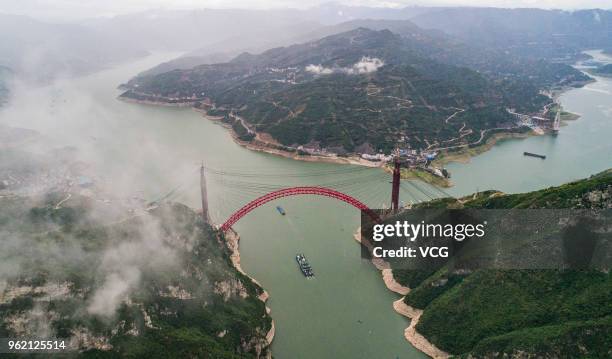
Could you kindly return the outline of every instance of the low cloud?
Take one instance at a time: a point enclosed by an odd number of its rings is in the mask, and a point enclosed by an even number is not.
[[[106,279],[105,283],[96,291],[92,300],[88,308],[89,313],[102,316],[112,316],[115,312],[121,302],[125,300],[132,289],[138,285],[141,273],[137,267],[131,267],[123,270],[118,273],[111,273]]]
[[[87,308],[89,313],[100,316],[111,317],[119,307],[121,303],[125,301],[133,291],[141,287],[143,273],[156,274],[155,272],[173,272],[180,267],[180,261],[176,252],[167,241],[167,236],[162,229],[158,221],[149,217],[142,217],[132,240],[127,240],[113,245],[104,251],[98,271],[104,278],[104,282],[94,293]]]
[[[384,66],[384,61],[378,58],[366,57],[364,56],[360,61],[356,63],[351,67],[337,67],[333,68],[329,67],[325,67],[321,65],[317,65],[313,64],[306,66],[305,71],[318,75],[328,75],[334,73],[343,73],[351,75],[358,74],[362,74],[371,73],[377,71],[380,67]]]
[[[363,57],[360,62],[354,64],[352,68],[347,70],[350,74],[360,74],[369,73],[377,71],[380,67],[384,66],[384,62],[381,59],[377,58]]]
[[[327,74],[331,74],[335,71],[331,68],[327,68],[320,65],[315,65],[311,64],[304,69],[308,72],[319,75],[323,74],[323,75]]]

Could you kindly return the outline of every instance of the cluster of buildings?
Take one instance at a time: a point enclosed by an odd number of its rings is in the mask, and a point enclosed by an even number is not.
[[[429,173],[435,176],[443,178],[450,178],[450,173],[444,168],[438,168],[431,165],[431,162],[438,156],[438,152],[423,151],[411,150],[404,150],[400,149],[399,152],[400,159],[404,165],[404,166],[408,168],[419,169]]]
[[[535,132],[539,134],[542,134],[548,131],[558,131],[560,124],[560,114],[558,110],[554,118],[550,118],[546,117],[548,110],[549,105],[547,105],[541,114],[521,114],[514,111],[514,109],[507,109],[507,112],[513,116],[517,121],[516,125],[528,127]]]
[[[437,157],[437,152],[420,151],[412,149],[399,149],[398,154],[400,158],[403,163],[412,167],[422,165],[426,166]],[[381,153],[376,154],[361,154],[361,158],[371,161],[380,161],[387,162],[393,160],[395,156],[393,155],[388,155]]]
[[[361,157],[362,158],[369,161],[377,162],[381,161],[382,162],[388,162],[392,160],[394,156],[390,155],[386,155],[382,153],[377,153],[379,154],[362,154]]]
[[[403,167],[411,169],[417,169],[422,170],[436,176],[443,178],[449,178],[450,174],[446,169],[434,167],[429,164],[436,158],[438,154],[437,152],[419,151],[412,149],[399,149],[398,154]],[[371,161],[390,162],[394,160],[395,155],[386,155],[382,153],[373,155],[369,154],[362,154],[361,158]]]
[[[434,167],[429,164],[437,157],[438,153],[429,151],[422,151],[411,149],[399,149],[397,152],[402,163],[403,167],[422,170],[436,176],[449,179],[450,175],[446,169]],[[338,154],[327,149],[318,147],[301,145],[294,149],[299,152],[311,155],[333,157],[337,156]],[[389,154],[379,153],[373,154],[363,153],[359,155],[362,159],[373,162],[379,162],[384,163],[393,161],[395,157],[395,154]]]

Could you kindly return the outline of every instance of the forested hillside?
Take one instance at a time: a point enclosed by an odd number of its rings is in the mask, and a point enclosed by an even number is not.
[[[259,296],[263,290],[234,268],[220,234],[215,231],[192,210],[180,204],[165,204],[147,212],[135,213],[114,205],[105,205],[86,197],[61,193],[52,193],[39,198],[31,198],[6,196],[0,199],[0,240],[3,246],[0,269],[3,275],[0,291],[0,337],[63,337],[75,351],[70,355],[86,358],[154,358],[185,357],[244,358],[265,356],[267,352],[266,334],[271,326],[271,321]]]
[[[504,357],[508,356],[535,357],[582,357],[603,358],[612,355],[612,277],[608,271],[586,270],[577,271],[563,270],[478,270],[473,272],[449,271],[443,268],[434,273],[403,270],[394,270],[394,275],[398,281],[414,289],[404,299],[408,305],[425,310],[416,329],[439,348],[464,357]],[[459,200],[446,199],[422,205],[425,207],[481,208],[502,209],[525,208],[587,208],[612,209],[612,172],[610,170],[587,179],[552,188],[523,194],[503,195],[495,191],[489,191]]]
[[[156,75],[144,75],[131,80],[123,97],[137,99],[150,99],[169,102],[194,99],[209,99],[216,107],[215,114],[234,115],[244,118],[258,132],[269,133],[274,139],[287,146],[306,145],[327,148],[339,153],[366,147],[388,152],[398,144],[418,149],[451,146],[482,141],[489,129],[510,129],[514,123],[505,108],[513,108],[523,112],[535,112],[551,100],[538,92],[547,86],[571,84],[587,77],[567,66],[537,62],[533,73],[527,70],[530,66],[517,60],[507,61],[496,65],[495,58],[483,59],[481,54],[444,37],[428,35],[407,22],[391,23],[400,35],[385,29],[379,31],[360,28],[303,44],[269,50],[259,55],[243,54],[228,63],[198,66],[190,70],[176,70]]]

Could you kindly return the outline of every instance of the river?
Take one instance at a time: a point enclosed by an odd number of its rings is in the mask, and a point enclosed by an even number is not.
[[[10,105],[0,111],[0,123],[35,129],[44,134],[51,144],[75,146],[98,184],[121,196],[140,196],[149,199],[157,198],[174,189],[170,198],[199,208],[198,166],[203,161],[209,167],[248,174],[267,173],[266,183],[314,185],[350,180],[357,176],[368,180],[368,187],[346,184],[347,191],[374,207],[389,202],[390,186],[388,176],[378,169],[365,169],[355,172],[344,172],[345,165],[300,162],[247,150],[235,144],[226,129],[189,109],[148,106],[118,101],[116,86],[137,73],[172,57],[167,54],[153,56],[84,77],[60,81],[51,86],[34,89],[17,87]],[[242,238],[240,247],[243,268],[260,282],[271,295],[269,302],[277,329],[273,347],[274,357],[281,358],[418,358],[425,357],[405,341],[403,332],[409,321],[392,311],[392,302],[400,297],[385,288],[380,273],[368,262],[360,259],[360,249],[352,237],[359,223],[359,211],[343,203],[323,197],[290,197],[258,208],[234,226]],[[492,188],[510,192],[521,192],[545,187],[584,177],[612,166],[611,140],[612,128],[612,80],[600,79],[586,88],[571,90],[560,97],[567,110],[581,114],[582,118],[562,128],[558,137],[546,136],[504,141],[467,164],[449,164],[455,186],[449,191],[456,195]],[[215,222],[220,223],[234,210],[255,196],[255,192],[241,191],[219,178],[210,178],[209,186],[211,214]],[[299,251],[306,254],[317,276],[307,281],[298,270],[294,257]],[[545,161],[522,156],[524,150],[548,155]],[[402,189],[402,200],[425,199]],[[281,204],[288,214],[283,217],[274,209]],[[244,176],[244,181],[263,181]]]

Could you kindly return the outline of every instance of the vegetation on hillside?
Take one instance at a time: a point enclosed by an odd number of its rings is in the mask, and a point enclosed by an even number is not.
[[[244,358],[264,356],[267,350],[266,334],[272,325],[264,304],[258,297],[263,290],[232,266],[221,236],[207,224],[192,210],[180,204],[165,204],[148,212],[132,213],[76,195],[59,207],[64,194],[50,194],[41,199],[10,197],[0,199],[0,242],[3,246],[2,261],[2,290],[0,294],[0,337],[46,336],[64,338],[75,343],[80,351],[70,355],[85,358],[154,358],[185,357],[216,358]]]
[[[499,128],[508,130],[515,125],[506,108],[513,108],[520,112],[536,112],[552,100],[540,93],[541,89],[583,81],[588,77],[566,65],[549,63],[542,60],[525,60],[503,53],[487,51],[462,44],[403,23],[391,23],[393,32],[386,29],[387,22],[366,22],[366,26],[379,27],[379,31],[359,28],[307,43],[269,50],[259,55],[245,53],[226,63],[198,66],[189,70],[175,70],[159,74],[139,76],[128,83],[128,91],[121,96],[138,99],[143,96],[152,96],[172,102],[179,98],[190,99],[210,98],[221,111],[233,112],[248,121],[256,131],[268,133],[283,145],[295,147],[299,145],[327,148],[337,153],[352,152],[361,146],[388,153],[397,145],[421,149],[436,147],[444,148],[481,141],[491,134],[485,130]]]
[[[556,357],[609,357],[612,353],[612,277],[609,272],[590,270],[577,271],[563,270],[480,270],[472,272],[452,271],[443,268],[437,271],[422,271],[394,270],[394,275],[399,282],[414,289],[405,297],[406,304],[425,310],[416,329],[439,347],[451,353],[464,357],[498,357],[513,356]],[[421,206],[437,208],[482,208],[501,209],[524,208],[591,208],[612,209],[612,169],[586,179],[530,193],[504,195],[495,191],[484,192],[458,200],[444,198]]]

